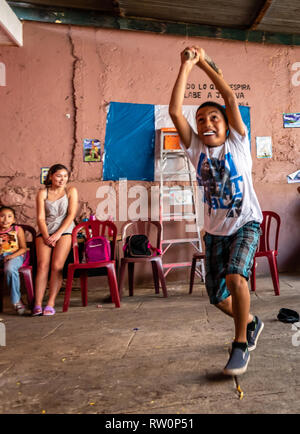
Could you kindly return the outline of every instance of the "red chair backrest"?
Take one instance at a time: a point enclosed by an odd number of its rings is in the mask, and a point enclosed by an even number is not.
[[[88,221],[79,223],[72,231],[72,242],[74,258],[74,263],[79,263],[78,238],[78,232],[83,229],[84,229],[86,240],[96,236],[103,236],[109,239],[111,248],[111,258],[115,260],[115,249],[117,234],[117,228],[115,224],[109,220],[105,221],[95,220],[90,220]]]
[[[278,244],[279,232],[281,221],[280,217],[277,213],[270,211],[263,211],[263,220],[261,224],[261,229],[262,233],[260,237],[258,252],[263,252],[273,250],[278,251]]]
[[[23,224],[18,224],[17,226],[23,227],[22,228],[25,234],[26,242],[28,250],[23,266],[27,266],[29,265],[33,266],[35,265],[36,257],[35,243],[36,235],[36,231],[32,226]],[[28,232],[31,236],[31,240],[28,240]]]

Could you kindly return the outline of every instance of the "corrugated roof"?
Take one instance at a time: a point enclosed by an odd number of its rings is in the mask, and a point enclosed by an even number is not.
[[[243,0],[242,2],[239,0],[215,0],[210,2],[206,0],[149,0],[119,0],[118,3],[125,16],[132,17],[140,17],[179,22],[192,23],[222,27],[230,27],[243,29],[250,27],[264,1],[260,0]]]
[[[261,33],[268,32],[267,42],[290,44],[300,45],[300,0],[216,0],[212,1],[204,0],[32,0],[28,1],[20,0],[12,0],[8,3],[21,19],[40,19],[51,22],[51,15],[56,10],[64,10],[68,20],[64,22],[80,24],[85,25],[97,25],[101,27],[102,23],[121,28],[133,30],[159,31],[163,32],[163,25],[169,26],[167,31],[184,32],[184,28],[179,28],[180,24],[197,27],[197,34],[214,37],[229,37],[233,39],[248,39],[248,33],[253,32],[249,40],[259,42],[266,41],[265,36]],[[29,10],[33,11],[31,17],[29,12],[23,14],[22,11]],[[206,28],[203,35],[200,27]],[[275,39],[272,33],[279,34]]]

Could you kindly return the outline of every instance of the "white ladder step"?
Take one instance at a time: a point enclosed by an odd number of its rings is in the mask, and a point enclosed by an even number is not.
[[[176,155],[175,154],[179,155],[177,154],[182,154],[186,155],[185,151],[181,149],[176,149],[170,150],[164,149],[163,148],[162,153],[167,155],[168,154],[172,155],[172,154]]]
[[[183,170],[178,170],[176,171],[163,171],[162,174],[163,176],[168,175],[178,175],[191,174],[191,171]]]
[[[199,238],[186,238],[184,239],[176,239],[162,240],[162,244],[171,244],[186,243],[191,242],[189,243],[195,242],[199,242]]]
[[[187,214],[177,213],[172,213],[168,214],[163,214],[162,217],[163,219],[179,217],[182,217],[182,219],[187,220],[197,219],[196,218],[196,214],[190,213],[192,214],[185,213]]]

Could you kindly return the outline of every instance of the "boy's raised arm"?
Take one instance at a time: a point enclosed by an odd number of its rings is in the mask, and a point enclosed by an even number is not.
[[[241,135],[245,135],[245,130],[244,125],[239,109],[237,101],[235,95],[233,91],[224,79],[222,74],[216,72],[205,60],[205,52],[202,48],[196,47],[197,48],[192,47],[195,52],[195,56],[198,60],[197,65],[206,73],[222,96],[226,107],[226,112],[228,119],[230,125]]]
[[[184,50],[181,54],[181,64],[179,72],[173,89],[169,106],[169,113],[172,120],[175,126],[184,145],[185,145],[187,149],[190,145],[192,131],[191,127],[182,112],[182,106],[188,77],[191,70],[198,60],[197,58],[191,59],[185,59]]]

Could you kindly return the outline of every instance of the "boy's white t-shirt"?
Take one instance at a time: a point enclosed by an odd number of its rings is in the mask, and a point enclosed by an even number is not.
[[[204,188],[204,230],[209,233],[215,235],[229,235],[234,234],[237,230],[250,221],[254,221],[261,223],[263,218],[259,203],[252,182],[252,162],[247,129],[245,125],[245,136],[242,136],[230,126],[229,128],[230,132],[223,145],[216,147],[207,147],[193,130],[190,147],[187,150],[182,143],[181,145],[187,153],[196,170],[198,184]]]

